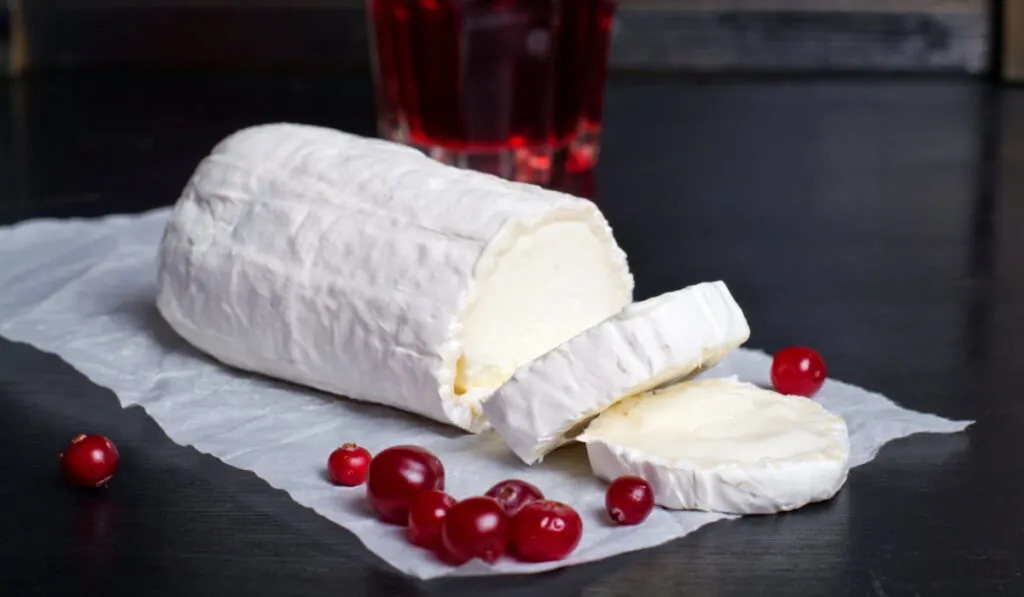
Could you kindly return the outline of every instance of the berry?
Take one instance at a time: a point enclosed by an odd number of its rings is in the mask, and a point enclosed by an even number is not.
[[[512,544],[514,553],[518,559],[529,562],[543,562],[561,560],[573,552],[581,540],[583,527],[581,518],[575,510],[566,504],[549,500],[539,500],[527,504],[521,508],[512,521]]]
[[[648,481],[636,476],[627,475],[615,479],[609,486],[606,493],[606,510],[613,521],[620,525],[636,525],[647,519],[654,507],[654,500],[653,491]]]
[[[544,499],[543,494],[539,488],[527,482],[516,479],[509,479],[497,483],[486,492],[485,496],[495,498],[509,516],[513,516],[525,505],[533,501]]]
[[[350,487],[360,485],[365,482],[372,457],[369,451],[353,443],[346,443],[332,452],[329,457],[327,469],[332,482],[336,484]]]
[[[468,559],[460,559],[451,554],[445,546],[443,540],[440,540],[434,549],[434,554],[441,562],[450,566],[461,566],[470,560]]]
[[[377,454],[370,462],[367,483],[367,495],[371,506],[380,520],[393,524],[404,525],[408,523],[410,502],[417,494],[423,491],[444,489],[445,475],[442,463],[436,456],[424,448],[408,445],[389,447]]]
[[[509,518],[501,504],[491,497],[471,497],[457,503],[450,509],[445,517],[442,530],[443,553],[449,561],[460,563],[476,558],[492,564],[505,555],[508,549],[510,530]]]
[[[817,352],[809,348],[798,346],[794,346],[783,349],[775,355],[771,367],[771,381],[777,392],[784,394],[811,397],[821,388],[827,376],[827,370],[824,360]]]
[[[86,487],[98,487],[106,484],[113,476],[118,468],[119,460],[119,453],[112,441],[101,435],[89,435],[79,434],[73,438],[60,456],[63,472],[68,481],[75,485]]]
[[[434,549],[439,545],[443,523],[447,513],[456,503],[456,499],[440,490],[430,490],[418,493],[410,504],[408,524],[408,536],[411,543],[427,548]]]

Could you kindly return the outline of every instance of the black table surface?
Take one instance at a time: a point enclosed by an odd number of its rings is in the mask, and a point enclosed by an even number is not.
[[[789,80],[703,80],[664,76],[615,77],[609,87],[604,153],[596,175],[596,197],[630,258],[640,299],[702,280],[726,279],[747,314],[753,331],[749,345],[771,351],[793,343],[814,346],[826,356],[832,376],[885,393],[907,407],[977,421],[965,434],[912,436],[886,446],[874,461],[852,471],[847,485],[834,500],[789,514],[716,523],[677,541],[592,564],[534,576],[420,582],[405,577],[365,550],[351,534],[295,503],[257,477],[171,441],[140,408],[121,409],[115,397],[52,355],[0,339],[0,589],[4,595],[588,595],[1024,595],[1024,397],[1020,393],[1024,299],[1024,93],[972,80],[839,79]],[[88,217],[170,205],[201,156],[223,135],[251,123],[282,120],[308,122],[372,135],[373,111],[368,78],[360,74],[91,73],[46,75],[0,86],[0,224],[38,217]],[[112,487],[100,492],[75,491],[61,481],[55,455],[79,431],[105,432],[121,447],[122,468]]]

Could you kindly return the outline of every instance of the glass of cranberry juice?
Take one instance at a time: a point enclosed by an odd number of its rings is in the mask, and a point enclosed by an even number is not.
[[[379,134],[388,139],[416,146],[435,159],[464,168],[484,171],[510,179],[547,185],[565,173],[591,170],[598,158],[611,20],[615,9],[612,0],[367,0],[369,25],[376,88]]]

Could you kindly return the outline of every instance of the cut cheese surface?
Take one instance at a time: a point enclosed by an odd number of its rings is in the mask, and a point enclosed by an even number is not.
[[[641,476],[652,484],[657,505],[675,509],[692,509],[744,514],[786,511],[833,497],[846,480],[849,467],[849,441],[845,422],[808,398],[784,395],[730,379],[711,379],[685,382],[622,400],[593,420],[579,439],[586,443],[592,468],[599,477],[609,480],[628,474]]]
[[[484,413],[496,431],[522,460],[529,464],[539,461],[548,453],[571,439],[586,421],[624,397],[688,376],[713,365],[749,337],[749,328],[743,314],[723,282],[709,282],[695,285],[634,304],[520,368],[511,379],[483,402]]]
[[[566,330],[580,331],[580,326],[595,323],[622,308],[626,288],[613,286],[617,271],[609,263],[607,251],[588,223],[577,221],[561,221],[548,224],[531,234],[518,236],[515,244],[500,256],[494,269],[481,275],[475,300],[464,312],[459,337],[465,359],[465,392],[470,395],[484,396],[509,379],[518,366],[541,355],[566,339]],[[609,289],[609,277],[614,282]]]
[[[199,164],[173,210],[160,250],[157,305],[165,320],[187,341],[226,364],[357,399],[388,405],[476,432],[486,427],[478,402],[504,382],[522,364],[620,311],[632,298],[633,281],[625,257],[600,211],[590,201],[476,172],[445,166],[406,146],[306,125],[272,124],[243,129],[225,139]]]

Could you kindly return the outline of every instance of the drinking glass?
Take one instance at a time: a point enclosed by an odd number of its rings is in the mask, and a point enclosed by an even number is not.
[[[598,161],[611,22],[615,6],[611,0],[366,0],[374,70],[379,134],[385,138],[418,147],[435,159],[464,168],[480,170],[515,180],[547,185],[562,174],[590,170]]]

